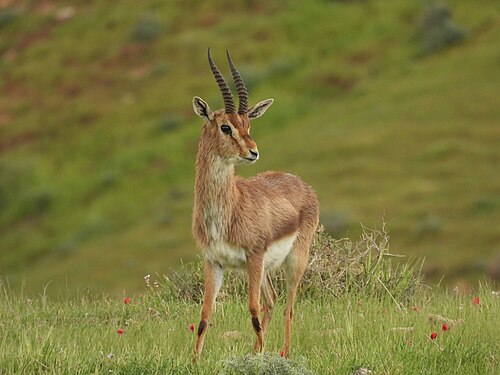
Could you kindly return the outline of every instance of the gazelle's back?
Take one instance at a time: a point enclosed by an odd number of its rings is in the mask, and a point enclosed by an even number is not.
[[[292,174],[272,171],[268,171],[247,179],[237,179],[237,185],[240,190],[246,189],[250,195],[257,199],[263,199],[272,200],[277,197],[283,197],[299,212],[306,206],[314,206],[319,207],[315,192],[312,188],[298,177]]]

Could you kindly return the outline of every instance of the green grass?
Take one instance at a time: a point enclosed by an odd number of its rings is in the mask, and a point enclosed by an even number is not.
[[[225,361],[238,362],[252,350],[254,338],[245,299],[241,297],[228,297],[218,304],[207,338],[203,358],[197,367],[191,366],[191,360],[196,334],[189,330],[190,323],[198,323],[200,304],[193,302],[181,302],[168,296],[162,288],[157,289],[152,286],[141,294],[133,296],[130,304],[124,304],[123,299],[91,294],[85,291],[52,299],[43,294],[33,298],[13,293],[3,284],[0,296],[0,372],[7,374],[19,373],[72,374],[86,373],[105,374],[112,372],[123,374],[212,374],[221,372]],[[318,374],[350,374],[358,368],[367,368],[378,374],[497,374],[500,370],[498,355],[500,328],[497,324],[500,300],[493,295],[490,287],[483,286],[475,293],[450,293],[441,288],[419,293],[403,305],[396,305],[388,295],[379,298],[350,294],[341,298],[305,299],[297,302],[291,359]],[[282,319],[283,301],[280,301],[267,335],[266,350],[272,357],[265,357],[269,361],[278,363],[278,355],[282,342]],[[448,323],[450,330],[441,332],[441,321],[429,322],[429,316],[435,314],[464,323]],[[431,341],[429,337],[432,332],[438,333],[437,340]],[[480,305],[473,305],[472,298],[480,297]],[[122,336],[117,333],[118,329],[124,329]]]
[[[279,272],[273,277],[279,295],[273,318],[266,336],[265,355],[251,356],[255,335],[249,319],[246,282],[241,273],[227,272],[211,321],[202,359],[197,365],[191,364],[203,289],[202,262],[186,264],[180,271],[166,276],[144,275],[140,294],[124,293],[119,297],[91,292],[87,289],[75,291],[48,284],[39,295],[13,291],[6,280],[0,279],[0,374],[77,374],[81,373],[160,374],[350,374],[359,369],[367,369],[378,374],[496,374],[500,368],[498,356],[500,327],[495,323],[500,310],[498,294],[491,283],[481,284],[475,290],[455,288],[451,293],[444,286],[428,287],[423,284],[419,261],[393,264],[385,225],[379,230],[363,229],[361,238],[355,242],[348,239],[336,240],[329,236],[320,227],[310,254],[311,261],[301,283],[295,308],[295,318],[291,360],[279,357],[283,336],[284,281]],[[449,330],[442,331],[443,322]],[[431,339],[433,332],[438,338]]]
[[[76,292],[79,287],[114,292],[139,289],[142,275],[160,273],[197,254],[190,232],[196,145],[201,124],[191,110],[191,97],[199,94],[215,109],[222,102],[206,61],[206,47],[211,46],[216,60],[225,74],[224,49],[229,48],[250,89],[250,103],[273,96],[276,104],[251,129],[263,158],[254,166],[237,170],[246,177],[270,169],[297,173],[315,188],[321,201],[322,221],[333,218],[338,221],[332,232],[339,237],[357,235],[360,222],[372,226],[384,217],[389,224],[395,252],[426,258],[427,269],[438,277],[473,279],[497,269],[500,210],[500,178],[495,173],[500,156],[498,147],[500,110],[497,98],[499,75],[500,38],[499,9],[495,0],[483,0],[480,7],[471,2],[449,1],[455,23],[468,31],[465,41],[424,58],[418,24],[427,2],[403,1],[293,1],[287,2],[214,0],[205,3],[124,0],[118,7],[110,2],[74,2],[75,16],[64,22],[53,19],[65,2],[53,1],[53,8],[19,0],[14,10],[2,10],[0,16],[0,148],[0,274],[8,278],[13,290],[25,285],[34,292],[47,283]]]

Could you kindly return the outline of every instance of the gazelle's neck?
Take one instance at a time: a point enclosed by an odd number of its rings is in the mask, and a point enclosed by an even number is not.
[[[230,196],[234,183],[235,178],[234,171],[234,166],[226,162],[221,158],[215,154],[211,155],[206,153],[200,149],[197,156],[196,161],[195,191],[197,203],[212,204],[219,201],[221,199],[225,202],[225,198]]]
[[[226,239],[228,225],[230,221],[231,215],[237,199],[237,192],[235,181],[234,165],[227,162],[217,154],[215,145],[211,143],[203,130],[198,149],[196,160],[195,193],[195,210],[194,214],[198,222],[204,230],[206,239],[210,242]]]

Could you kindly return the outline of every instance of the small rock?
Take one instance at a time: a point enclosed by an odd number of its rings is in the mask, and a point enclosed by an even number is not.
[[[372,371],[368,369],[364,368],[359,368],[353,372],[353,375],[365,375],[372,374]]]
[[[161,315],[159,311],[153,308],[149,307],[148,310],[148,311],[150,315],[150,316],[155,317],[160,317],[160,315]]]
[[[229,331],[221,333],[221,337],[223,339],[238,339],[242,337],[242,336],[241,332],[237,331]]]

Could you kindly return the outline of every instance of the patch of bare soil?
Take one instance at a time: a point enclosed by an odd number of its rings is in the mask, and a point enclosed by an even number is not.
[[[0,153],[6,152],[7,150],[32,141],[39,138],[41,136],[41,132],[32,130],[13,136],[6,140],[2,140],[0,143]]]

